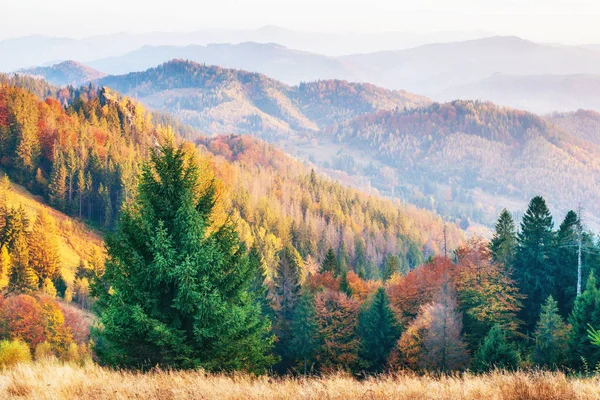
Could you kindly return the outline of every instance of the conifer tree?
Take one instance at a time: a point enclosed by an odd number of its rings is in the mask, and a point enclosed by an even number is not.
[[[42,209],[34,222],[32,230],[29,236],[29,244],[30,264],[40,279],[41,284],[46,278],[53,279],[60,273],[60,258],[59,245],[53,220],[46,210]]]
[[[257,246],[252,246],[248,255],[248,260],[250,268],[253,273],[250,283],[249,289],[261,306],[261,311],[264,316],[270,319],[272,318],[273,311],[270,305],[268,286],[266,284],[267,272],[262,255],[260,253]]]
[[[96,353],[102,362],[113,365],[143,368],[157,365],[176,368],[204,367],[208,370],[239,370],[262,371],[274,361],[269,354],[272,340],[268,333],[269,325],[261,316],[260,306],[247,291],[252,275],[244,247],[239,241],[233,225],[229,221],[222,225],[211,225],[211,216],[215,201],[215,187],[210,178],[200,174],[198,163],[184,147],[176,147],[171,139],[151,152],[150,161],[143,166],[136,201],[123,208],[116,233],[108,238],[106,270],[98,286],[101,329],[96,331]]]
[[[533,353],[533,361],[539,365],[548,368],[556,368],[562,366],[566,360],[568,341],[568,328],[559,313],[557,302],[550,295],[541,309],[540,317],[534,334],[535,342],[535,347]]]
[[[348,280],[348,273],[347,271],[343,271],[341,275],[340,281],[340,285],[339,287],[340,291],[350,297],[351,297],[353,293]]]
[[[291,326],[294,335],[291,342],[291,347],[293,351],[294,358],[300,361],[304,376],[306,375],[309,364],[313,359],[319,344],[318,331],[313,296],[311,292],[307,290],[303,290],[299,298],[294,314]]]
[[[16,239],[22,234],[25,238],[27,234],[27,230],[29,226],[29,220],[22,204],[20,204],[19,207],[10,209],[8,215],[7,223],[5,231],[5,240],[7,245],[10,252],[14,251],[15,243]]]
[[[338,274],[342,274],[344,271],[348,271],[350,264],[350,256],[349,256],[347,248],[344,241],[342,240],[340,245],[338,249],[337,264],[337,268]]]
[[[498,325],[494,325],[490,330],[475,355],[473,362],[474,369],[481,372],[488,371],[495,368],[513,370],[517,368],[520,361],[520,357],[514,345],[507,340],[506,332]]]
[[[579,218],[574,211],[569,211],[561,224],[557,233],[555,246],[556,250],[555,255],[555,262],[557,270],[556,288],[555,289],[557,303],[562,315],[566,317],[573,308],[573,304],[576,296],[577,284],[578,247],[579,234],[578,230]]]
[[[391,351],[394,347],[401,333],[399,326],[390,308],[390,302],[384,288],[380,287],[365,306],[359,316],[358,329],[361,341],[359,353],[366,369],[372,372],[381,372],[384,368],[389,355]]]
[[[554,238],[552,217],[543,198],[538,196],[532,199],[521,223],[521,231],[518,236],[518,243],[516,265],[514,272],[514,277],[520,289],[520,293],[526,296],[521,312],[526,328],[533,330],[543,301],[554,292],[555,282],[555,269],[553,263],[553,248]]]
[[[2,245],[0,248],[0,291],[7,287],[10,275],[11,269],[11,260],[6,245]]]
[[[281,358],[277,368],[282,372],[285,372],[294,367],[294,356],[293,341],[294,333],[292,329],[292,323],[301,287],[301,271],[300,258],[296,250],[290,245],[286,245],[280,253],[280,258],[274,278],[274,307],[275,311],[274,332],[276,336],[275,349],[275,353]]]
[[[583,358],[588,365],[595,366],[600,360],[600,347],[594,346],[590,343],[587,333],[590,325],[594,327],[600,326],[600,291],[597,285],[596,277],[591,273],[586,283],[586,287],[582,294],[576,298],[573,310],[569,318],[571,329],[569,333],[569,362],[572,367],[578,368],[582,366]]]
[[[8,291],[12,293],[32,293],[38,289],[38,278],[30,265],[27,239],[25,230],[20,231],[15,233],[13,240],[13,245],[11,261],[12,261],[11,270],[9,278]]]
[[[386,281],[390,279],[394,274],[399,273],[400,267],[400,261],[397,255],[393,254],[395,255],[390,255],[385,262],[383,272],[383,280]]]
[[[67,190],[67,171],[62,152],[57,148],[55,151],[54,162],[49,182],[49,192],[50,204],[62,211],[66,210]]]
[[[326,272],[328,272],[335,276],[337,272],[338,268],[337,258],[333,249],[329,248],[325,256],[325,258],[321,267],[320,271],[321,273]]]
[[[495,226],[495,230],[494,235],[490,243],[490,248],[492,253],[492,257],[494,261],[503,265],[509,270],[513,267],[517,244],[517,235],[514,221],[507,209],[503,209]]]

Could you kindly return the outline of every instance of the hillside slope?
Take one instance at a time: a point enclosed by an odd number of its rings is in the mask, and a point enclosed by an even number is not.
[[[103,239],[100,233],[90,228],[83,223],[62,213],[47,205],[40,196],[35,196],[18,184],[11,182],[7,192],[7,205],[10,207],[16,207],[23,206],[31,222],[33,222],[39,213],[44,209],[53,218],[57,230],[60,253],[60,259],[62,267],[61,271],[64,279],[69,283],[73,282],[75,271],[82,260],[88,260],[94,252],[103,252]],[[0,179],[4,179],[5,175],[4,172],[0,172]]]
[[[396,254],[405,265],[415,267],[426,257],[440,251],[445,223],[442,218],[430,212],[394,202],[341,185],[323,177],[269,145],[251,137],[221,136],[200,140],[202,165],[208,180],[214,174],[220,178],[219,195],[221,207],[213,217],[216,224],[231,215],[236,220],[241,238],[248,246],[257,245],[270,270],[276,263],[275,256],[284,245],[291,242],[306,260],[312,260],[312,266],[320,264],[329,247],[348,254],[350,266],[373,278],[379,276],[379,269],[391,254]],[[0,86],[0,163],[12,178],[20,180],[24,186],[41,195],[55,208],[109,229],[114,225],[121,205],[129,201],[135,190],[137,172],[151,150],[162,137],[172,135],[170,128],[155,125],[150,114],[139,104],[106,88],[98,90],[86,86],[74,92],[65,109],[54,99],[41,101],[31,93],[16,86]],[[455,247],[463,239],[460,230],[450,222],[447,227],[449,246]],[[30,144],[40,151],[33,157],[15,150]],[[190,142],[181,141],[183,145],[192,146]],[[27,121],[20,125],[13,121]]]
[[[557,115],[555,121],[522,111],[499,107],[491,103],[456,101],[450,103],[433,105],[423,109],[400,112],[382,111],[378,113],[359,117],[329,130],[331,138],[357,154],[379,160],[393,171],[392,176],[397,182],[396,190],[417,204],[429,204],[440,212],[466,213],[471,218],[489,223],[493,222],[494,215],[504,206],[517,210],[531,197],[539,194],[545,196],[558,211],[563,213],[581,204],[589,214],[591,224],[598,226],[600,211],[600,147],[595,136],[570,133],[565,121],[562,125]]]

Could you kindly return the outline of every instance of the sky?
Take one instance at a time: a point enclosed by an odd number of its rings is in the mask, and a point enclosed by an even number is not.
[[[409,31],[419,33],[446,31],[486,31],[504,35],[515,35],[535,41],[571,44],[600,43],[600,0],[340,0],[211,0],[102,0],[98,1],[80,0],[0,0],[0,9],[5,16],[0,27],[0,39],[38,34],[79,38],[101,34],[124,32],[140,33],[157,31],[185,32],[209,28],[251,29],[267,25],[276,25],[294,30],[318,32],[348,32]]]

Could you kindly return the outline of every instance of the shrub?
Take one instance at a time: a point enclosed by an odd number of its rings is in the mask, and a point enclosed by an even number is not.
[[[35,351],[35,361],[46,360],[54,357],[54,353],[52,349],[52,346],[46,341],[37,345]]]
[[[0,342],[0,366],[10,366],[14,365],[18,363],[31,362],[31,354],[29,348],[25,342],[18,340],[10,341],[4,340]]]
[[[71,342],[67,350],[62,357],[65,362],[78,363],[80,360],[80,354],[79,347],[76,343],[72,342]]]

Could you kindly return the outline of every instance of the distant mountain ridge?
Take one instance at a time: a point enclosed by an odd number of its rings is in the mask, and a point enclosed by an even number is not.
[[[177,46],[145,46],[140,49],[122,56],[92,61],[89,65],[100,70],[106,71],[111,74],[123,74],[131,72],[142,71],[173,59],[184,59],[201,63],[262,73],[289,84],[296,84],[302,81],[308,81],[334,78],[356,80],[356,76],[351,67],[334,58],[312,53],[290,49],[279,44],[269,43],[265,44],[252,42],[246,42],[238,44],[210,44],[205,46],[193,45],[181,47]]]
[[[456,86],[476,82],[497,73],[512,75],[527,75],[600,74],[600,53],[589,49],[579,47],[539,44],[516,37],[498,36],[461,42],[429,44],[407,50],[391,51],[347,56],[340,59],[353,65],[364,75],[360,78],[381,86],[395,89],[400,88],[436,98],[438,94]]]
[[[227,43],[236,44],[245,42],[270,43],[279,43],[287,47],[332,56],[382,50],[408,48],[432,42],[465,40],[489,36],[493,34],[489,32],[436,32],[428,34],[421,34],[408,32],[350,33],[301,32],[276,26],[265,26],[257,29],[205,29],[192,32],[154,32],[138,34],[126,33],[107,34],[80,39],[52,37],[37,35],[4,40],[0,42],[0,72],[13,72],[17,70],[36,66],[53,64],[65,60],[74,59],[86,63],[93,60],[122,55],[147,46],[173,46],[206,45],[212,43]],[[155,64],[168,61],[164,59]]]
[[[106,86],[137,99],[151,108],[171,113],[181,120],[201,130],[212,133],[260,133],[266,137],[297,132],[317,132],[328,126],[359,115],[383,109],[409,108],[430,104],[430,99],[402,91],[395,91],[379,88],[369,84],[350,83],[338,80],[317,81],[290,86],[261,74],[200,64],[190,61],[174,60],[146,71],[117,76],[109,76],[99,80],[98,84]]]
[[[107,74],[75,61],[70,60],[48,67],[41,67],[26,69],[17,72],[26,75],[41,77],[43,78],[53,85],[64,86],[68,85],[77,86],[97,80],[107,76]]]
[[[600,110],[600,74],[539,75],[515,75],[496,74],[477,82],[448,88],[437,97],[448,101],[456,99],[471,99],[488,100],[498,104],[509,106],[542,114],[550,113],[554,111],[573,111],[586,108]]]

